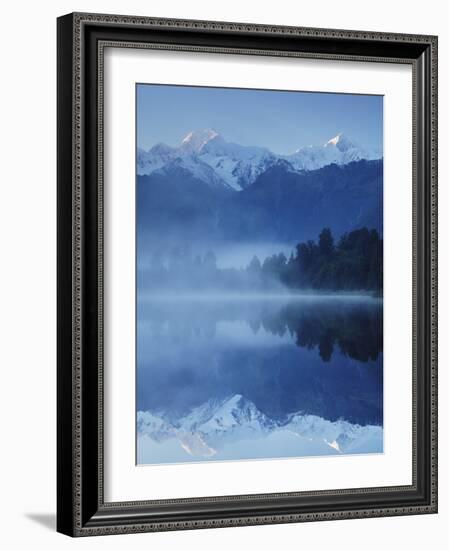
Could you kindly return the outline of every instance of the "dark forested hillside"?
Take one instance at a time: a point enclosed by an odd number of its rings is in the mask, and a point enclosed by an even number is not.
[[[309,172],[297,172],[285,161],[280,161],[258,177],[254,183],[240,192],[221,188],[201,181],[185,170],[177,169],[137,177],[137,205],[139,232],[143,240],[172,241],[178,244],[184,240],[218,242],[266,242],[295,244],[299,240],[314,239],[323,227],[329,227],[336,237],[358,228],[367,227],[375,229],[382,235],[382,188],[383,164],[381,160],[371,161],[362,160],[343,166],[331,165]]]
[[[251,186],[239,193],[232,193],[222,207],[219,225],[220,232],[228,238],[238,238],[250,241],[259,240],[269,240],[275,242],[291,242],[299,238],[306,240],[315,237],[323,226],[329,227],[337,237],[345,232],[365,226],[374,228],[382,235],[382,183],[383,165],[382,161],[359,161],[344,166],[330,165],[314,171],[300,173],[291,170],[287,162],[280,162],[261,175]]]

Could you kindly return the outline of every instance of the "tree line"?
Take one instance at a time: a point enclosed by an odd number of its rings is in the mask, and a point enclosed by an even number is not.
[[[381,292],[383,277],[383,241],[375,229],[370,230],[363,228],[343,234],[336,244],[330,228],[324,228],[319,235],[317,242],[310,240],[298,243],[288,259],[283,252],[269,256],[262,261],[255,255],[247,266],[240,269],[218,267],[215,253],[210,250],[203,255],[192,256],[186,248],[175,248],[169,252],[159,252],[153,255],[150,269],[143,272],[140,284],[145,288],[163,288],[169,290],[183,289],[196,290],[211,288],[220,290],[247,291],[282,289],[303,290],[359,290]]]
[[[324,228],[321,232],[317,242],[311,240],[297,244],[295,251],[288,260],[283,253],[266,258],[260,268],[262,273],[271,274],[277,279],[283,282],[287,287],[299,289],[356,290],[368,290],[381,291],[383,282],[383,241],[375,229],[370,230],[363,228],[342,235],[336,245],[330,228]],[[254,271],[258,271],[258,260],[255,256],[247,268]]]

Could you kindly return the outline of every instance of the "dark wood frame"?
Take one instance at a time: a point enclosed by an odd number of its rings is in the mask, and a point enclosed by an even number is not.
[[[437,172],[437,37],[429,36],[254,25],[250,24],[175,20],[88,14],[69,14],[58,19],[58,402],[58,461],[57,530],[68,535],[77,536],[274,523],[426,513],[435,513],[437,508]],[[220,51],[224,54],[279,55],[333,59],[409,63],[413,69],[413,195],[413,325],[413,482],[411,486],[290,493],[160,501],[105,503],[103,497],[102,459],[103,379],[102,337],[103,287],[102,245],[103,241],[102,132],[102,50],[108,45],[202,51]]]

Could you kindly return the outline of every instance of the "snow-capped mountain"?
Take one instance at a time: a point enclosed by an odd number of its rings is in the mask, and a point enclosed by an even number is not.
[[[380,158],[380,155],[374,151],[367,150],[351,141],[348,137],[340,133],[336,136],[328,141],[322,146],[312,146],[300,148],[293,154],[285,158],[289,161],[296,170],[304,170],[309,171],[318,169],[331,164],[344,165],[354,161],[365,160],[374,160]]]
[[[254,403],[238,394],[222,400],[211,400],[193,410],[188,414],[176,419],[166,419],[162,413],[156,414],[146,411],[138,411],[137,416],[137,429],[139,438],[147,437],[158,442],[176,439],[189,455],[208,458],[215,455],[226,445],[237,441],[258,439],[281,433],[293,435],[305,440],[320,443],[329,448],[330,453],[350,453],[357,452],[370,442],[375,441],[377,446],[382,440],[382,426],[360,426],[341,420],[333,422],[314,415],[304,414],[300,412],[289,415],[281,421],[271,419],[257,409]]]
[[[201,153],[201,150],[211,141],[215,140],[222,141],[221,136],[215,130],[211,129],[203,129],[198,131],[193,131],[187,134],[183,139],[180,147],[184,152],[189,153]]]
[[[171,147],[161,143],[153,146],[148,152],[138,148],[137,161],[137,175],[148,175],[161,170],[167,173],[174,169],[184,169],[198,179],[212,185],[222,185],[227,188],[239,191],[251,185],[265,171],[281,161],[288,164],[295,171],[309,171],[318,169],[331,164],[344,165],[354,161],[376,159],[382,157],[378,153],[364,149],[342,134],[339,134],[324,144],[301,148],[290,155],[276,155],[266,148],[253,146],[245,146],[228,142],[217,132],[211,128],[188,133],[178,147]]]

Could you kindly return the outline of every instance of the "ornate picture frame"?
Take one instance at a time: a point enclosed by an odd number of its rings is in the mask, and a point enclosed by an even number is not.
[[[356,518],[431,513],[437,513],[437,37],[353,31],[95,14],[75,13],[58,18],[58,166],[57,170],[58,186],[58,384],[58,460],[57,531],[72,536],[82,536]],[[240,55],[409,65],[412,70],[412,178],[413,210],[412,231],[412,340],[410,344],[412,363],[412,484],[367,487],[215,496],[185,497],[179,487],[179,498],[157,499],[149,492],[147,500],[110,502],[104,498],[104,397],[105,393],[104,332],[104,280],[109,276],[104,267],[104,137],[104,52],[107,47],[215,53],[227,56]]]

